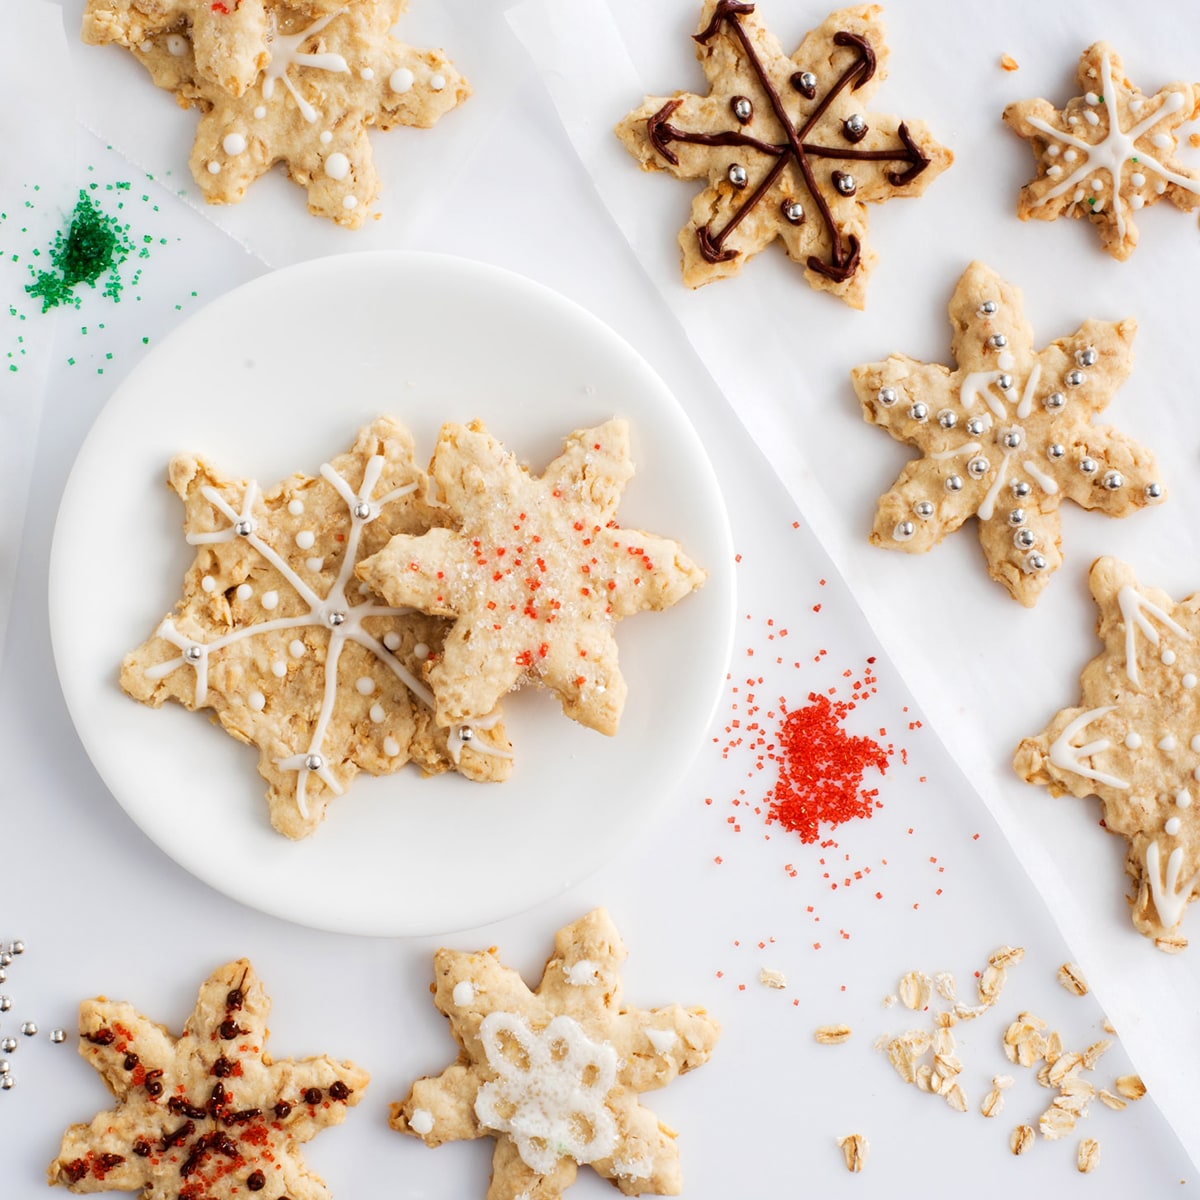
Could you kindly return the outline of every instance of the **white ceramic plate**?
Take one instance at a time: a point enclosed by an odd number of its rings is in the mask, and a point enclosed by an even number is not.
[[[673,793],[699,747],[723,685],[733,636],[733,555],[727,517],[712,468],[680,405],[646,363],[607,327],[565,299],[518,276],[463,260],[428,255],[364,254],[318,260],[262,277],[207,306],[152,352],[112,397],[87,438],[72,471],[58,517],[51,560],[50,613],[56,663],[69,709],[87,751],[112,793],[136,823],[179,864],[220,891],[256,908],[315,927],[370,934],[444,933],[509,916],[565,890],[630,844]],[[442,421],[478,419],[537,472],[556,454],[565,433],[616,415],[630,419],[637,469],[618,513],[621,524],[676,537],[710,575],[705,587],[665,614],[645,614],[622,622],[617,634],[630,693],[618,736],[610,739],[566,720],[550,693],[528,688],[506,701],[506,719],[517,757],[513,777],[501,786],[472,784],[452,774],[424,780],[413,767],[386,778],[358,777],[311,838],[294,844],[269,828],[255,749],[238,744],[200,715],[172,705],[153,711],[126,698],[115,682],[121,656],[148,636],[175,601],[192,552],[181,535],[181,507],[164,485],[166,463],[177,451],[199,451],[232,475],[255,478],[267,486],[298,468],[308,473],[349,445],[358,426],[387,411],[411,427],[423,460]]]

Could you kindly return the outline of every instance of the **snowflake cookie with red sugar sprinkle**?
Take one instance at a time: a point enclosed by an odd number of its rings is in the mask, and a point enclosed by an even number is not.
[[[266,1050],[270,1001],[250,963],[243,958],[220,967],[202,984],[196,1005],[178,1038],[128,1004],[97,998],[80,1004],[80,1054],[97,1070],[118,1104],[87,1123],[70,1126],[48,1171],[48,1182],[82,1193],[138,1190],[146,1197],[177,1197],[181,1200],[240,1200],[250,1193],[272,1200],[328,1200],[331,1191],[305,1164],[300,1148],[324,1128],[343,1122],[348,1107],[358,1104],[370,1075],[350,1062],[324,1057],[276,1060]]]
[[[802,264],[811,287],[831,292],[856,309],[864,306],[867,277],[876,256],[867,246],[867,204],[920,194],[952,161],[953,155],[935,140],[924,124],[869,111],[866,104],[887,74],[888,53],[878,5],[837,10],[807,36],[790,59],[756,13],[756,5],[735,0],[706,0],[694,42],[711,90],[706,96],[680,92],[670,97],[651,97],[618,124],[616,134],[645,170],[666,170],[682,180],[706,180],[706,187],[694,198],[691,217],[680,234],[684,283],[693,288],[738,272],[745,260],[780,238],[789,257]]]
[[[390,31],[403,12],[404,0],[309,0],[294,4],[279,0],[243,0],[211,5],[207,0],[89,0],[83,23],[84,41],[127,45],[160,87],[175,93],[180,105],[202,111],[189,164],[196,183],[209,204],[237,203],[254,180],[282,161],[291,180],[307,189],[309,211],[352,229],[363,224],[380,188],[367,131],[373,126],[385,131],[399,125],[428,128],[470,95],[470,86],[441,50],[418,50],[393,37]]]
[[[897,355],[850,372],[866,420],[921,452],[878,503],[871,544],[914,554],[927,551],[975,515],[989,573],[1021,603],[1031,607],[1061,562],[1059,505],[1065,499],[1118,518],[1164,498],[1151,452],[1111,427],[1091,424],[1131,371],[1135,321],[1103,322],[1089,319],[1074,333],[1036,351],[1019,290],[978,261],[970,265],[958,283],[949,306],[956,369]]]
[[[1081,672],[1081,706],[1061,710],[1042,733],[1022,741],[1013,760],[1017,773],[1028,782],[1049,786],[1053,795],[1096,796],[1103,802],[1104,828],[1127,839],[1126,873],[1134,886],[1129,902],[1134,926],[1161,949],[1174,953],[1188,944],[1180,929],[1186,907],[1200,891],[1200,810],[1194,801],[1200,792],[1200,593],[1177,602],[1164,592],[1140,585],[1131,567],[1106,556],[1093,563],[1088,582],[1098,608],[1097,632],[1105,648]]]
[[[352,575],[358,561],[382,548],[393,534],[421,532],[441,518],[423,499],[428,479],[414,463],[411,435],[395,421],[383,417],[361,431],[350,451],[326,463],[316,477],[298,474],[263,492],[254,481],[232,480],[193,455],[178,456],[169,464],[169,484],[184,502],[186,538],[197,554],[185,577],[183,597],[152,638],[125,657],[120,684],[131,697],[156,707],[171,699],[190,709],[208,708],[231,736],[259,747],[259,772],[267,782],[271,825],[293,839],[309,835],[359,771],[388,775],[412,760],[427,774],[453,769],[474,780],[503,780],[511,769],[510,747],[497,711],[447,730],[433,722],[433,696],[419,676],[439,656],[446,621],[380,603]]]
[[[645,610],[662,610],[701,585],[706,576],[671,539],[620,527],[614,518],[624,487],[633,474],[627,422],[613,419],[598,427],[573,432],[565,439],[563,453],[536,477],[478,423],[443,425],[429,471],[455,528],[432,529],[419,537],[401,533],[358,567],[358,576],[390,603],[455,619],[440,657],[424,674],[435,695],[437,723],[450,726],[492,712],[502,696],[525,681],[541,682],[557,694],[565,714],[608,735],[616,733],[627,690],[619,668],[615,628],[618,619]]]
[[[1104,249],[1120,261],[1129,258],[1139,241],[1133,213],[1164,198],[1186,212],[1200,206],[1200,173],[1176,162],[1177,127],[1200,116],[1200,84],[1175,82],[1147,97],[1126,78],[1120,57],[1108,44],[1098,41],[1082,53],[1075,77],[1084,94],[1069,101],[1061,111],[1042,98],[1011,104],[1004,110],[1003,120],[1032,146],[1038,161],[1038,177],[1022,188],[1018,205],[1019,218],[1052,220],[1061,215],[1087,218],[1098,228]]]
[[[534,991],[515,972],[501,965],[495,950],[468,954],[441,948],[434,958],[434,1000],[459,1048],[459,1059],[438,1076],[416,1080],[405,1100],[392,1106],[390,1126],[420,1138],[429,1146],[484,1136],[495,1138],[492,1179],[487,1195],[495,1200],[523,1197],[559,1200],[584,1164],[628,1194],[678,1194],[682,1183],[675,1133],[639,1102],[639,1093],[666,1086],[681,1074],[707,1063],[721,1031],[703,1009],[674,1006],[645,1010],[624,1005],[619,971],[627,952],[608,914],[600,908],[556,933],[554,950]]]

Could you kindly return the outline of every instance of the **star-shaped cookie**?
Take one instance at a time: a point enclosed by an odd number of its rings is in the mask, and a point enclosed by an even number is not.
[[[1176,603],[1165,592],[1139,585],[1131,567],[1107,556],[1094,562],[1088,581],[1099,611],[1097,629],[1105,649],[1082,670],[1080,706],[1059,711],[1044,732],[1021,742],[1013,763],[1018,774],[1029,782],[1050,786],[1051,793],[1102,799],[1105,829],[1128,839],[1126,870],[1135,890],[1129,900],[1134,926],[1163,950],[1178,951],[1188,943],[1179,930],[1185,910],[1200,886],[1200,690],[1200,593]]]
[[[388,602],[455,619],[440,658],[425,674],[436,698],[438,724],[451,725],[491,713],[501,697],[527,679],[539,682],[556,691],[565,714],[604,733],[615,734],[627,689],[618,666],[615,624],[621,617],[674,604],[703,582],[705,575],[672,540],[618,526],[615,516],[623,489],[633,473],[627,422],[615,419],[597,427],[574,432],[565,439],[563,453],[535,477],[479,423],[443,425],[429,471],[455,528],[433,529],[419,537],[401,534],[357,568],[359,577]]]
[[[916,554],[928,550],[974,515],[990,574],[1024,605],[1032,606],[1061,562],[1059,505],[1064,498],[1117,517],[1163,498],[1151,452],[1113,428],[1091,424],[1131,371],[1135,321],[1087,321],[1073,334],[1035,351],[1032,330],[1023,313],[1021,292],[978,261],[970,265],[958,283],[949,306],[956,369],[899,355],[853,369],[851,376],[866,419],[921,452],[878,503],[871,543]]]
[[[80,1004],[80,1053],[99,1073],[118,1103],[86,1124],[71,1125],[64,1135],[59,1153],[48,1169],[48,1181],[78,1192],[141,1190],[142,1197],[185,1200],[243,1200],[250,1193],[272,1200],[328,1200],[330,1190],[305,1164],[300,1148],[325,1127],[341,1123],[348,1107],[358,1104],[370,1076],[352,1063],[325,1057],[274,1061],[266,1048],[270,1002],[250,963],[243,958],[220,967],[202,984],[196,1005],[178,1038],[128,1004],[97,998]]]
[[[427,774],[454,768],[470,779],[505,779],[510,769],[510,747],[497,715],[452,729],[438,728],[432,720],[433,696],[419,678],[429,659],[439,653],[447,622],[378,603],[352,576],[357,561],[383,547],[394,533],[423,531],[439,517],[423,498],[427,480],[414,463],[411,434],[392,419],[383,417],[361,431],[350,451],[325,464],[317,477],[296,474],[263,493],[253,481],[230,479],[200,459],[184,454],[170,463],[169,483],[185,504],[185,533],[197,554],[185,577],[183,597],[150,640],[124,658],[120,685],[134,698],[156,707],[171,699],[191,709],[208,708],[234,738],[257,746],[273,826],[291,838],[303,837],[318,827],[333,796],[341,794],[360,770],[387,775],[412,760]]]
[[[706,0],[695,39],[697,54],[710,85],[709,93],[651,97],[619,123],[615,133],[646,170],[665,170],[682,179],[707,181],[693,202],[691,218],[680,234],[684,283],[693,288],[738,272],[743,262],[779,237],[789,257],[802,264],[811,287],[832,292],[854,308],[863,308],[867,276],[876,256],[867,246],[867,204],[919,193],[952,162],[952,154],[935,140],[923,124],[868,111],[867,103],[887,72],[888,53],[878,5],[838,10],[808,34],[790,59],[756,13],[756,5],[735,0]]]
[[[405,0],[346,0],[335,6],[326,2],[293,4],[280,0],[249,0],[240,7],[229,3],[228,19],[236,24],[236,33],[223,32],[211,9],[198,27],[181,14],[167,33],[162,19],[139,27],[111,18],[109,9],[126,9],[130,0],[90,0],[83,33],[88,41],[117,40],[128,46],[160,87],[174,92],[181,105],[202,111],[189,164],[197,185],[210,203],[237,203],[252,182],[281,161],[292,179],[307,190],[309,210],[350,228],[361,226],[380,190],[367,130],[402,125],[428,127],[470,95],[469,85],[440,50],[415,50],[389,33],[401,14]],[[133,43],[129,28],[139,28],[146,36]],[[211,56],[200,32],[217,45]]]
[[[1038,177],[1022,188],[1018,204],[1019,218],[1051,220],[1060,215],[1088,218],[1099,230],[1104,248],[1119,261],[1128,258],[1139,241],[1133,213],[1165,197],[1185,212],[1200,206],[1200,173],[1175,161],[1179,126],[1200,116],[1200,84],[1171,83],[1148,97],[1127,80],[1119,55],[1105,42],[1097,42],[1082,52],[1076,78],[1085,95],[1071,99],[1061,112],[1041,98],[1008,105],[1003,115],[1005,122],[1031,144],[1038,161]]]
[[[624,1006],[619,971],[627,952],[607,913],[599,909],[557,932],[554,952],[533,992],[516,972],[501,965],[494,950],[470,954],[443,949],[435,955],[434,1001],[460,1048],[458,1059],[438,1076],[416,1080],[404,1102],[392,1105],[391,1127],[421,1138],[428,1146],[484,1136],[496,1138],[489,1200],[558,1200],[585,1163],[625,1194],[678,1194],[682,1180],[674,1133],[638,1102],[639,1093],[666,1086],[677,1076],[707,1062],[721,1029],[703,1010],[672,1006],[647,1010]]]

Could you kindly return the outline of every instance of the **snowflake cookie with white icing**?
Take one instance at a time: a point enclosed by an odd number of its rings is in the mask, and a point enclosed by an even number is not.
[[[1151,452],[1114,428],[1091,423],[1131,372],[1135,321],[1085,321],[1076,332],[1036,351],[1032,328],[1024,317],[1021,292],[978,261],[962,275],[949,305],[955,369],[898,355],[856,368],[850,374],[866,420],[920,452],[878,502],[871,544],[912,553],[926,552],[974,515],[990,574],[1022,604],[1032,606],[1061,561],[1059,505],[1065,499],[1118,518],[1164,498]]]
[[[1126,872],[1134,884],[1130,904],[1134,926],[1163,950],[1176,952],[1188,944],[1180,929],[1185,910],[1200,888],[1200,601],[1200,593],[1176,602],[1164,592],[1139,585],[1132,568],[1107,556],[1094,562],[1088,582],[1099,611],[1097,631],[1105,649],[1082,670],[1080,706],[1059,711],[1043,733],[1022,741],[1013,760],[1016,772],[1028,782],[1047,785],[1053,793],[1102,799],[1105,829],[1128,839]]]
[[[531,992],[517,972],[502,966],[494,950],[471,954],[443,949],[435,955],[434,1001],[460,1048],[458,1060],[439,1075],[415,1081],[406,1100],[391,1107],[391,1127],[419,1137],[429,1146],[488,1135],[495,1139],[489,1200],[558,1200],[575,1179],[580,1165],[587,1165],[626,1194],[679,1194],[682,1179],[674,1132],[638,1101],[640,1093],[669,1085],[676,1076],[707,1063],[721,1028],[704,1010],[677,1006],[632,1010],[624,1005],[619,970],[627,952],[607,913],[600,908],[559,931],[538,987]]]
[[[778,238],[813,288],[831,292],[856,309],[864,306],[867,277],[876,257],[867,245],[867,204],[920,194],[953,160],[951,152],[935,140],[924,124],[870,111],[867,106],[877,86],[887,77],[888,51],[878,5],[834,11],[789,58],[751,4],[733,0],[706,0],[694,42],[710,88],[708,95],[685,93],[648,98],[617,125],[616,134],[645,170],[664,170],[684,180],[705,180],[706,186],[693,200],[691,217],[680,233],[684,283],[693,288],[738,272],[744,261]]]
[[[58,1155],[48,1168],[48,1181],[79,1193],[138,1190],[143,1198],[178,1197],[190,1200],[243,1200],[248,1193],[270,1200],[328,1200],[331,1194],[325,1183],[308,1169],[300,1148],[324,1128],[343,1122],[347,1108],[359,1104],[370,1075],[351,1062],[322,1057],[275,1060],[267,1050],[270,1001],[250,963],[243,958],[220,967],[201,986],[195,1007],[179,1038],[129,1005],[100,997],[80,1004],[79,1053],[94,1067],[118,1102],[86,1124],[73,1125],[65,1132]]]
[[[616,419],[594,428],[575,431],[564,440],[563,452],[537,477],[478,423],[443,425],[429,471],[454,528],[433,529],[419,537],[401,534],[357,568],[359,577],[388,602],[455,619],[441,656],[425,675],[436,697],[438,723],[450,726],[491,712],[502,697],[525,681],[541,683],[556,693],[566,715],[606,734],[616,733],[627,690],[618,662],[615,626],[619,619],[646,610],[664,610],[701,585],[706,576],[672,539],[618,526],[615,517],[624,487],[634,473],[627,422]]]
[[[1075,77],[1084,95],[1071,99],[1061,111],[1042,98],[1011,104],[1004,110],[1003,120],[1032,146],[1038,161],[1038,177],[1022,188],[1018,205],[1019,218],[1051,220],[1059,216],[1086,217],[1098,228],[1104,248],[1116,259],[1126,260],[1139,242],[1133,213],[1165,197],[1185,212],[1200,206],[1200,173],[1175,161],[1179,126],[1200,116],[1200,84],[1172,83],[1147,97],[1126,78],[1120,57],[1107,43],[1097,41],[1082,53]]]
[[[423,532],[440,518],[424,499],[427,478],[415,465],[410,433],[386,417],[361,430],[351,450],[325,464],[317,477],[297,474],[262,492],[254,481],[232,480],[195,456],[181,455],[169,464],[169,484],[185,503],[185,535],[197,554],[185,577],[183,597],[150,640],[124,658],[120,682],[129,696],[156,707],[171,699],[190,709],[208,708],[231,736],[259,747],[259,772],[267,782],[271,825],[293,839],[310,834],[359,771],[387,775],[412,760],[427,774],[453,769],[474,780],[503,780],[511,768],[510,746],[496,711],[473,723],[440,729],[433,721],[433,696],[420,677],[440,653],[446,621],[379,603],[352,575],[357,562],[383,547],[394,534]]]
[[[399,125],[428,128],[470,95],[470,86],[440,50],[416,50],[389,32],[404,9],[404,0],[307,0],[301,5],[278,0],[231,0],[214,4],[192,0],[88,0],[83,29],[84,41],[127,45],[160,87],[175,93],[180,105],[202,111],[189,164],[197,185],[210,204],[237,203],[252,182],[282,161],[291,180],[307,189],[309,211],[352,229],[362,225],[380,189],[367,131],[373,126],[385,131]]]

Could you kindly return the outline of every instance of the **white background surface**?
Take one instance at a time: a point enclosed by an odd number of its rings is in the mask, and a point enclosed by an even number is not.
[[[1180,594],[1195,587],[1185,514],[1195,510],[1187,344],[1174,313],[1195,257],[1195,222],[1165,206],[1143,214],[1143,243],[1130,265],[1110,264],[1080,226],[1019,226],[1010,209],[1032,156],[997,124],[1004,101],[1037,93],[1065,101],[1077,51],[1101,33],[1125,45],[1129,72],[1147,88],[1185,73],[1186,23],[1159,28],[1116,6],[1006,6],[1003,16],[944,3],[892,5],[893,74],[878,107],[922,114],[959,158],[923,199],[872,213],[881,262],[864,316],[808,291],[768,252],[737,279],[691,297],[674,282],[675,231],[690,201],[688,186],[638,173],[618,152],[595,178],[608,202],[625,189],[654,237],[631,254],[575,157],[539,76],[496,8],[419,0],[405,33],[445,43],[478,92],[434,134],[375,136],[386,155],[383,219],[355,238],[300,217],[301,194],[275,179],[221,219],[275,265],[343,249],[423,247],[520,269],[595,311],[649,359],[688,409],[724,483],[738,552],[739,626],[729,693],[697,765],[674,787],[666,818],[585,884],[525,915],[450,940],[463,948],[494,944],[533,981],[558,927],[598,902],[609,906],[632,951],[625,978],[629,1002],[706,1004],[726,1026],[712,1064],[647,1100],[680,1134],[688,1196],[803,1188],[828,1196],[1075,1189],[1093,1194],[1192,1195],[1194,1170],[1151,1101],[1117,1114],[1097,1106],[1078,1132],[1101,1140],[1102,1166],[1086,1180],[1074,1171],[1075,1136],[1015,1160],[1006,1149],[1011,1125],[1034,1118],[1050,1097],[1022,1072],[1002,1117],[988,1122],[974,1110],[1003,1059],[999,1035],[1022,1007],[1043,1014],[1080,1048],[1099,1036],[1100,1005],[1066,996],[1052,979],[1065,957],[1082,960],[1106,1005],[1143,1014],[1132,1036],[1151,1088],[1187,1101],[1186,1048],[1199,1038],[1191,962],[1160,958],[1126,926],[1116,839],[1103,839],[1087,806],[1013,786],[1006,771],[1011,744],[1075,696],[1076,671],[1093,650],[1083,568],[1101,550],[1126,554],[1149,579]],[[4,987],[15,1003],[0,1032],[29,1019],[70,1029],[78,999],[102,991],[178,1028],[211,967],[240,953],[252,957],[275,1001],[272,1048],[278,1057],[329,1052],[366,1064],[375,1081],[344,1127],[316,1139],[307,1154],[340,1197],[469,1197],[486,1191],[487,1146],[424,1148],[385,1129],[386,1105],[454,1052],[426,991],[435,939],[364,939],[317,933],[243,909],[181,872],[136,830],[100,783],[71,729],[52,668],[46,618],[46,556],[58,495],[91,419],[144,350],[196,308],[264,267],[164,188],[156,212],[132,218],[169,238],[147,264],[139,302],[112,306],[94,296],[39,330],[44,389],[24,369],[4,386],[4,405],[41,413],[40,438],[13,444],[31,470],[30,500],[0,694],[0,752],[5,763],[2,937],[28,942]],[[876,495],[889,484],[905,452],[859,422],[846,369],[896,349],[937,360],[946,354],[945,300],[966,258],[984,256],[1024,288],[1040,339],[1058,337],[1087,316],[1139,316],[1138,368],[1110,415],[1157,449],[1172,503],[1122,524],[1068,512],[1063,537],[1069,560],[1033,614],[1022,612],[986,580],[967,531],[922,562],[861,546]],[[765,706],[850,683],[873,654],[879,690],[847,724],[908,752],[879,783],[882,810],[835,832],[837,847],[806,846],[729,803],[743,787],[753,801],[767,790],[746,748],[721,754],[752,678]],[[184,187],[190,120],[116,52],[71,46],[61,63],[31,1],[18,11],[14,32],[51,77],[65,80],[100,140],[78,130],[70,145],[31,114],[25,153],[8,157],[0,182],[6,211],[72,159],[59,205],[65,215],[84,176],[142,180],[114,145]],[[967,1115],[903,1086],[870,1046],[877,1033],[919,1024],[879,1005],[903,970],[951,968],[964,985],[1002,941],[1030,948],[993,1015],[962,1031]],[[0,1144],[6,1196],[35,1197],[64,1123],[88,1119],[107,1095],[70,1049],[38,1037],[11,1055],[19,1086],[0,1096]],[[747,374],[710,360],[725,395],[693,355],[668,308],[720,322],[727,296],[785,350]],[[700,85],[686,42],[696,14],[680,4],[643,5],[637,62],[651,91]],[[873,634],[732,414],[730,405],[762,436],[880,632]],[[971,772],[973,790],[916,716],[895,660]],[[856,1129],[870,1137],[873,1154],[862,1177],[847,1176],[833,1139]],[[590,122],[604,131],[641,96],[596,96]],[[813,1027],[845,1020],[856,1032],[844,1047],[815,1047]],[[786,44],[825,14],[814,9],[774,22]],[[978,794],[995,806],[1039,887],[1027,877]],[[26,276],[5,262],[0,282],[17,305]],[[758,986],[760,965],[788,974],[782,993]],[[1129,1063],[1114,1050],[1096,1074],[1105,1085]],[[585,1170],[571,1195],[612,1194]],[[1062,886],[1052,914],[1040,898],[1056,871]],[[569,85],[580,62],[563,58],[550,76]],[[1174,1119],[1195,1134],[1195,1107],[1176,1103]],[[1023,64],[1013,77],[994,65],[1003,50]],[[93,586],[136,590],[136,583],[103,576]],[[65,22],[73,37],[80,5],[70,0]]]

